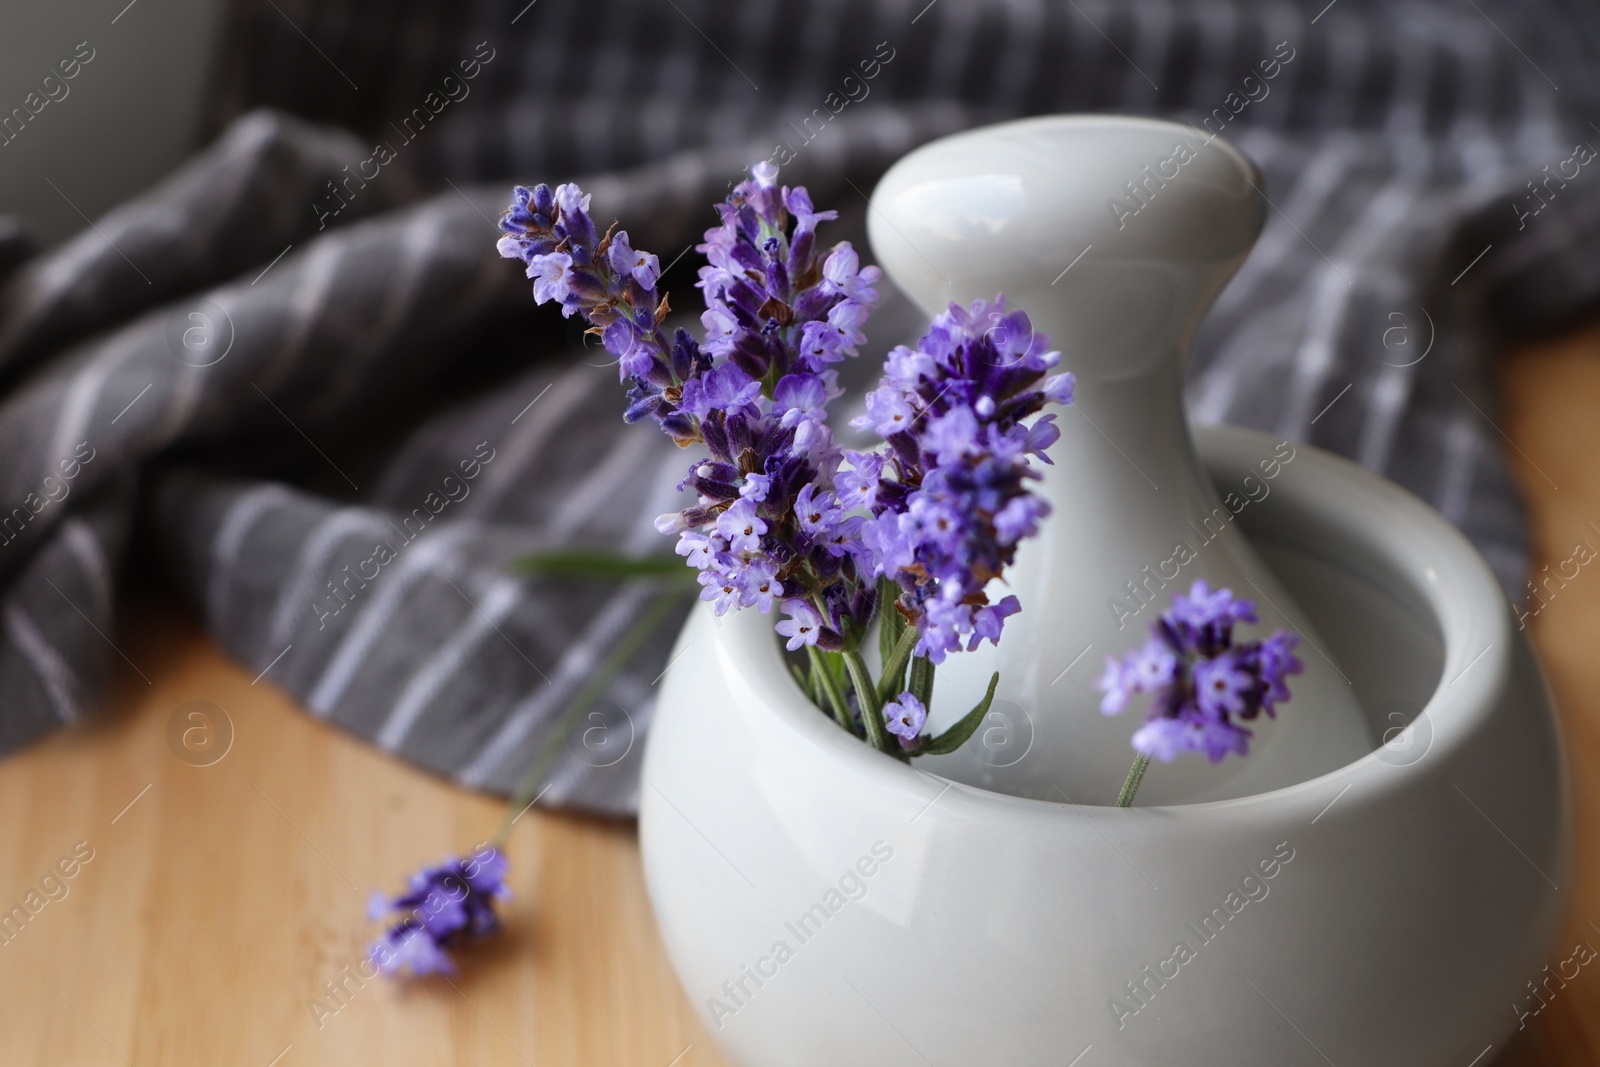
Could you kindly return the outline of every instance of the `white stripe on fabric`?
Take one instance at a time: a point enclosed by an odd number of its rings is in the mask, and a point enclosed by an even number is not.
[[[269,650],[275,650],[292,638],[305,611],[326,593],[325,572],[334,553],[343,541],[364,530],[389,534],[389,528],[372,512],[362,507],[349,507],[338,510],[323,520],[299,546],[283,579],[266,641]]]
[[[558,504],[544,531],[546,538],[555,542],[567,537],[613,498],[630,473],[634,471],[657,450],[659,441],[648,433],[630,429],[619,435],[613,447],[601,463],[592,470],[585,481],[566,494]]]
[[[398,546],[399,560],[381,575],[374,594],[364,605],[360,601],[355,605],[357,613],[348,633],[340,642],[306,701],[314,715],[324,718],[333,712],[368,655],[394,619],[405,595],[452,553],[463,539],[479,530],[478,524],[470,520],[462,520],[442,527],[436,532]]]
[[[311,249],[299,264],[293,264],[293,258],[279,270],[287,273],[293,265],[299,270],[283,313],[290,318],[276,353],[262,361],[265,365],[254,381],[256,389],[270,396],[293,368],[311,335],[332,290],[339,265],[348,250],[348,235],[332,234],[312,243]]]
[[[437,199],[416,210],[414,217],[401,231],[399,249],[404,257],[395,273],[371,333],[363,336],[371,350],[376,350],[391,339],[401,327],[408,313],[414,310],[425,271],[434,260],[447,224],[455,220],[453,213],[444,209],[443,203]]]
[[[486,467],[476,491],[460,504],[463,511],[480,517],[491,513],[501,496],[513,486],[525,466],[532,461],[569,414],[589,395],[605,375],[590,367],[580,365],[569,370],[556,381],[551,389],[520,417],[520,421],[511,428],[511,436],[492,464]]]
[[[370,498],[373,506],[394,509],[404,502],[409,502],[410,488],[409,481],[415,470],[425,464],[434,465],[443,445],[460,427],[460,420],[449,417],[460,413],[454,410],[446,412],[444,417],[433,419],[411,434],[389,460]],[[520,383],[501,388],[505,392],[514,393],[521,387]]]
[[[74,517],[62,522],[61,533],[65,544],[78,563],[90,592],[94,619],[104,622],[111,618],[112,606],[112,590],[109,564],[93,528],[82,518]]]
[[[65,724],[74,724],[81,720],[80,704],[75,695],[80,688],[67,661],[50,643],[34,621],[20,605],[14,595],[7,598],[3,613],[7,633],[38,679],[59,719]]]
[[[1401,413],[1414,391],[1416,366],[1404,367],[1390,365],[1379,368],[1367,382],[1359,383],[1354,391],[1365,404],[1365,414],[1353,452],[1358,462],[1372,470],[1383,471],[1386,467]],[[1409,324],[1420,338],[1422,324]]]
[[[786,116],[796,110],[808,116],[813,109],[825,107],[823,97],[833,88],[819,83],[819,74],[825,77],[834,75],[830,46],[840,26],[839,13],[833,3],[815,0],[807,7],[805,21],[794,34],[798,41],[793,60],[793,76],[787,87],[787,94],[777,113]],[[752,12],[759,9],[761,14],[769,14],[775,5],[750,5]],[[858,12],[857,17],[866,17],[870,12]],[[754,38],[760,41],[764,37],[757,33]],[[747,31],[740,36],[753,36]]]
[[[1482,439],[1478,424],[1461,408],[1452,415],[1441,445],[1440,463],[1433,503],[1445,518],[1458,527],[1465,524],[1473,485],[1480,463]]]
[[[928,11],[925,17],[933,22],[936,35],[927,50],[929,59],[921,91],[924,96],[938,95],[944,86],[961,75],[967,55],[973,40],[979,5],[968,3],[944,4]]]
[[[1230,282],[1216,301],[1213,313],[1226,313],[1248,300],[1262,281],[1282,276],[1282,267],[1291,261],[1293,252],[1303,248],[1315,254],[1304,235],[1315,232],[1318,220],[1333,201],[1333,194],[1341,189],[1352,166],[1360,157],[1356,136],[1341,132],[1330,135],[1298,169],[1298,179],[1280,205],[1283,217],[1272,211],[1261,238],[1236,276]],[[1241,147],[1253,156],[1269,158],[1276,153],[1264,142],[1271,142],[1274,148],[1283,143],[1276,135],[1247,131],[1250,135],[1240,137]]]
[[[1314,12],[1303,12],[1290,4],[1271,4],[1260,11],[1261,44],[1266,48],[1275,48],[1281,42],[1287,42],[1292,47],[1304,47],[1307,27],[1305,20],[1307,15],[1314,17]],[[1252,120],[1261,127],[1286,127],[1294,103],[1295,91],[1303,80],[1304,66],[1299,64],[1292,64],[1287,70],[1280,70],[1281,81],[1270,87],[1267,97],[1250,106],[1257,111]],[[1259,79],[1259,67],[1251,73]]]
[[[92,228],[83,231],[40,260],[38,267],[30,270],[23,285],[26,296],[17,301],[17,306],[32,309],[30,313],[15,320],[22,329],[46,315],[65,295],[97,274],[93,265],[103,256],[110,257],[112,251]]]
[[[1173,37],[1174,14],[1168,0],[1140,0],[1132,5],[1133,40],[1129,50],[1132,61],[1137,63],[1140,74],[1124,80],[1123,107],[1140,112],[1154,110]]]
[[[48,458],[70,455],[75,445],[86,440],[89,421],[107,378],[127,359],[153,340],[153,335],[161,325],[147,320],[140,324],[124,329],[116,335],[73,375],[60,402],[59,414],[50,438]]]
[[[1384,135],[1390,142],[1405,144],[1425,136],[1425,109],[1435,63],[1434,49],[1430,41],[1419,34],[1409,32],[1403,39],[1391,43],[1397,46],[1395,85],[1384,119]],[[1397,170],[1402,173],[1411,173],[1413,156],[1403,151],[1396,154]],[[1401,28],[1403,33],[1409,24],[1402,21]]]
[[[477,788],[515,751],[531,730],[569,698],[575,688],[597,665],[602,657],[600,650],[614,642],[634,619],[644,600],[654,591],[651,582],[632,582],[625,585],[602,609],[565,652],[548,682],[511,709],[495,734],[459,776],[463,784]]]
[[[233,500],[219,525],[212,544],[205,600],[207,620],[214,634],[225,631],[225,613],[232,579],[244,541],[259,517],[272,506],[287,502],[291,495],[283,486],[273,483],[255,487],[242,493]]]
[[[1284,277],[1298,250],[1305,248],[1316,254],[1310,244],[1317,222],[1336,201],[1334,195],[1343,187],[1350,164],[1356,155],[1352,138],[1337,134],[1299,170],[1300,176],[1283,206],[1282,218],[1277,211],[1270,215],[1262,239],[1233,280],[1226,287],[1210,313],[1217,319],[1225,318],[1246,303],[1262,283]],[[1260,326],[1261,317],[1240,314],[1232,330],[1217,347],[1218,354],[1194,388],[1195,400],[1190,407],[1197,422],[1212,423],[1225,421],[1247,373],[1258,370],[1255,348],[1242,343],[1248,332]],[[1258,134],[1247,140],[1256,148],[1270,137]]]
[[[675,449],[664,452],[649,482],[650,492],[639,513],[639,520],[622,545],[622,552],[633,555],[661,549],[666,538],[654,528],[655,517],[670,511],[676,511],[692,501],[676,489],[683,470],[683,454]]]
[[[1345,312],[1357,285],[1366,281],[1359,268],[1399,226],[1418,199],[1419,189],[1411,179],[1397,179],[1387,182],[1372,199],[1347,236],[1334,251],[1331,262],[1317,268],[1304,337],[1294,357],[1294,369],[1279,424],[1280,434],[1303,436],[1328,373],[1338,355],[1334,342],[1341,326],[1349,322]]]
[[[314,417],[330,417],[346,406],[350,395],[362,386],[364,373],[377,353],[382,352],[406,321],[407,313],[414,310],[425,269],[432,263],[446,224],[454,218],[439,199],[415,210],[391,248],[390,256],[400,255],[400,262],[386,281],[386,292],[371,328],[362,330],[357,344],[347,346],[338,375],[331,376],[310,409]],[[448,195],[458,202],[460,198],[452,191]]]
[[[399,748],[440,689],[456,672],[467,657],[497,626],[516,604],[521,592],[521,581],[505,576],[493,582],[480,604],[469,607],[463,624],[410,679],[375,738],[377,744],[389,752]]]
[[[1364,19],[1343,19],[1335,17],[1320,21],[1318,28],[1327,32],[1329,73],[1321,91],[1317,96],[1320,106],[1310,124],[1311,128],[1346,128],[1355,126],[1354,111],[1357,101],[1365,98],[1358,92],[1361,78],[1370,59],[1368,28]]]
[[[1236,90],[1236,77],[1242,82],[1243,73],[1233,68],[1234,49],[1240,34],[1238,9],[1236,3],[1202,3],[1192,14],[1198,30],[1199,47],[1196,53],[1190,103],[1201,115],[1201,126],[1214,108],[1221,108],[1227,114],[1225,99],[1228,93]]]
[[[164,446],[178,437],[187,426],[199,406],[208,369],[186,365],[178,368],[171,379],[170,402],[165,410],[148,447],[152,452]]]
[[[583,633],[567,647],[547,685],[512,709],[493,737],[460,775],[462,783],[480,786],[521,743],[536,724],[564,699],[573,675],[586,671],[601,658],[601,648],[614,642],[623,625],[631,619],[644,595],[652,590],[649,583],[629,583],[603,607]],[[656,477],[650,480],[654,490],[641,511],[640,519],[622,547],[623,554],[636,554],[661,541],[661,535],[654,529],[653,518],[681,501],[669,472],[681,463],[681,456],[669,455],[662,459]]]

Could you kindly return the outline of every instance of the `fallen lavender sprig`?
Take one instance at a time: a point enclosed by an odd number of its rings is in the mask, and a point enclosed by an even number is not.
[[[493,901],[511,896],[505,880],[508,864],[505,855],[493,845],[485,845],[467,859],[451,857],[439,865],[425,868],[411,877],[409,891],[391,899],[375,892],[369,906],[369,917],[375,921],[392,911],[402,915],[370,949],[369,960],[388,977],[408,970],[414,977],[434,973],[453,973],[455,968],[446,949],[472,939],[487,937],[500,929]]]
[[[657,294],[658,259],[632,248],[626,231],[599,232],[588,212],[591,199],[576,186],[520,188],[501,222],[500,254],[523,261],[538,303],[558,301],[565,315],[583,314],[629,384],[627,422],[651,417],[681,445],[704,447],[679,488],[694,490],[697,503],[656,521],[677,543],[717,614],[748,607],[785,613],[776,628],[790,650],[807,652],[801,685],[848,730],[902,757],[951,749],[976,729],[988,699],[938,739],[921,733],[932,696],[932,667],[952,651],[999,639],[1005,619],[1021,607],[1014,595],[991,604],[986,592],[1049,509],[1026,485],[1039,476],[1028,467],[1059,435],[1049,415],[1023,426],[1048,401],[1071,402],[1072,375],[1045,375],[1060,359],[1021,311],[1007,309],[1003,297],[964,308],[952,304],[914,348],[895,348],[863,421],[887,440],[880,450],[848,453],[835,446],[826,407],[840,392],[832,364],[855,355],[882,276],[843,241],[824,254],[815,243],[817,226],[837,213],[816,210],[804,188],[778,186],[775,166],[759,162],[718,209],[721,221],[701,243],[704,343],[680,329],[669,340],[661,328],[669,303]],[[873,619],[879,618],[884,677],[874,681],[860,650]]]
[[[1300,640],[1297,634],[1279,629],[1265,640],[1235,641],[1234,625],[1259,621],[1253,601],[1235,598],[1230,589],[1211,590],[1204,581],[1195,581],[1187,596],[1175,593],[1171,609],[1154,621],[1147,643],[1119,658],[1109,657],[1097,686],[1104,694],[1100,709],[1107,715],[1120,713],[1134,695],[1153,694],[1145,723],[1131,738],[1138,756],[1116,804],[1129,807],[1151,759],[1169,762],[1183,751],[1204,752],[1214,764],[1231,754],[1247,755],[1253,732],[1241,723],[1255,720],[1262,713],[1275,718],[1277,704],[1292,698],[1286,677],[1303,669],[1293,652]]]

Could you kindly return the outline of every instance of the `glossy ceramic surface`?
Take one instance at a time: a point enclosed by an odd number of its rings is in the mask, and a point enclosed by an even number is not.
[[[1137,717],[1103,718],[1092,683],[1106,660],[1144,642],[1153,618],[1198,577],[1258,603],[1262,635],[1280,627],[1303,633],[1306,670],[1294,683],[1296,714],[1279,723],[1261,723],[1251,760],[1186,761],[1146,786],[1148,803],[1224,799],[1288,785],[1340,767],[1372,748],[1346,667],[1239,531],[1235,517],[1259,505],[1293,469],[1293,446],[1269,440],[1235,481],[1212,483],[1202,476],[1180,402],[1184,356],[1208,305],[1250,250],[1266,211],[1253,165],[1232,147],[1178,124],[1120,117],[1052,116],[986,127],[939,140],[912,152],[889,170],[873,194],[869,225],[874,252],[890,278],[928,313],[1002,292],[1050,336],[1077,377],[1077,402],[1058,416],[1062,434],[1040,490],[1056,510],[1039,537],[1024,544],[1006,582],[1024,603],[999,646],[951,658],[941,670],[942,702],[934,723],[940,727],[976,703],[994,669],[1002,678],[993,736],[1009,734],[1008,748],[969,749],[941,761],[938,772],[967,783],[1036,799],[1110,802],[1122,778]]]
[[[1406,492],[1353,465],[1303,445],[1268,497],[1237,517],[1343,664],[1384,745],[1324,774],[1271,792],[1218,802],[1123,810],[1015,797],[949,781],[870,751],[808,703],[787,675],[767,617],[694,614],[665,681],[645,761],[640,832],[647,882],[664,940],[687,993],[738,1067],[969,1067],[1337,1064],[1341,1067],[1461,1067],[1506,1038],[1555,934],[1570,862],[1570,824],[1558,734],[1537,665],[1486,565],[1453,528]],[[1276,442],[1242,430],[1198,432],[1204,474],[1216,487],[1237,484]]]

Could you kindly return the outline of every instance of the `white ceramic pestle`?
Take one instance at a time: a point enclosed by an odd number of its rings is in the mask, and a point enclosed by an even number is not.
[[[1278,479],[1296,478],[1292,443],[1262,453],[1255,478],[1216,487],[1202,475],[1181,404],[1186,351],[1209,304],[1241,263],[1261,230],[1266,209],[1253,165],[1233,147],[1184,125],[1133,118],[1081,116],[1027,119],[954,135],[917,149],[890,169],[873,193],[869,229],[873,250],[891,280],[927,313],[1003,293],[1049,335],[1078,381],[1074,405],[1057,413],[1062,432],[1040,490],[1055,509],[1039,536],[1024,545],[1006,581],[1024,609],[1007,623],[1002,645],[951,656],[938,671],[933,726],[941,728],[974,704],[993,669],[1002,672],[996,708],[974,741],[953,756],[924,759],[918,765],[960,781],[1026,797],[1110,804],[1132,759],[1129,738],[1143,721],[1143,701],[1114,717],[1103,716],[1094,684],[1108,655],[1120,655],[1146,640],[1152,620],[1197,578],[1256,602],[1261,624],[1238,628],[1240,639],[1288,628],[1300,633],[1304,672],[1290,679],[1294,695],[1275,721],[1257,720],[1251,754],[1214,765],[1197,752],[1151,768],[1138,797],[1141,805],[1241,797],[1300,782],[1352,762],[1375,745],[1344,672],[1324,654],[1327,647],[1238,529],[1234,514],[1264,505]]]

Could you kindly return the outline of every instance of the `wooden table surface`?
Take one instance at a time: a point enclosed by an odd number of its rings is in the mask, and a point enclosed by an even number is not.
[[[470,955],[455,981],[359,984],[345,976],[374,934],[363,913],[371,889],[394,890],[402,873],[492,833],[503,813],[499,802],[442,784],[303,714],[290,699],[228,660],[175,607],[140,602],[126,613],[117,642],[150,682],[124,669],[110,713],[82,731],[60,733],[0,763],[0,912],[44,887],[45,906],[0,949],[0,1061],[6,1065],[237,1065],[259,1067],[558,1064],[591,1067],[710,1067],[724,1063],[683,996],[663,955],[645,895],[632,825],[532,812],[519,821],[509,844],[515,900],[505,909],[506,934]],[[1600,544],[1600,397],[1600,328],[1520,351],[1504,363],[1505,407],[1497,417],[1528,498],[1540,562],[1565,559],[1578,541]],[[1600,576],[1571,582],[1531,624],[1562,714],[1573,776],[1578,848],[1571,913],[1560,940],[1562,958],[1577,941],[1600,941],[1600,797]],[[1569,985],[1494,1062],[1526,1067],[1600,1063],[1600,976]],[[212,766],[193,766],[175,757],[166,740],[170,720],[191,700],[208,700],[225,709],[235,729],[230,749]],[[76,849],[81,861],[71,879],[46,879]]]

